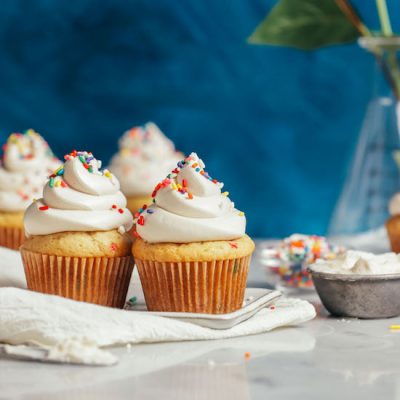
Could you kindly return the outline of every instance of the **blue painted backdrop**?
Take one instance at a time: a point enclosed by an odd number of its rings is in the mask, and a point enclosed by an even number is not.
[[[206,162],[210,173],[224,182],[237,206],[247,211],[249,233],[255,236],[276,236],[298,231],[324,233],[344,179],[370,92],[373,73],[373,59],[353,44],[309,53],[288,49],[247,45],[246,38],[275,2],[271,0],[129,0],[98,1],[2,0],[0,10],[0,131],[2,141],[8,133],[32,127],[42,133],[59,156],[74,148],[91,150],[106,162],[116,150],[118,136],[132,125],[154,120],[175,142],[178,148],[186,153],[197,151]],[[367,21],[376,25],[374,2],[358,0],[356,4]],[[394,15],[399,15],[399,0],[390,0]],[[393,21],[400,29],[400,20]]]

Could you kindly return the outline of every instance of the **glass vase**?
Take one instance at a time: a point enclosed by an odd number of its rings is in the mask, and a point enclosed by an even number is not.
[[[400,38],[369,37],[360,39],[359,43],[361,47],[369,51],[376,58],[375,82],[373,95],[368,105],[354,154],[346,180],[331,219],[328,234],[331,236],[352,235],[379,230],[384,224],[389,215],[388,210],[388,203],[393,194],[400,190],[400,175],[398,163],[400,156],[399,115],[400,111],[399,100],[399,81],[398,52],[400,48]]]

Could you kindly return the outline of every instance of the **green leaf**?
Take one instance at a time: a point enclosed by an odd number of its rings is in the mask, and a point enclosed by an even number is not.
[[[249,38],[248,41],[254,44],[263,44],[287,46],[305,50],[311,50],[325,46],[353,42],[360,36],[358,31],[342,12],[334,0],[280,0],[278,2]]]

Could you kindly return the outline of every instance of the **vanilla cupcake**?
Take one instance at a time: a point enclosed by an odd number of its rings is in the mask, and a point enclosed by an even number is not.
[[[140,276],[148,309],[152,311],[165,311],[211,313],[229,313],[242,307],[251,255],[254,249],[254,243],[245,233],[246,220],[243,212],[237,210],[228,197],[228,192],[221,193],[223,184],[210,177],[204,169],[204,164],[194,152],[191,155],[178,163],[178,167],[165,179],[157,185],[153,193],[153,204],[140,210],[136,217],[136,229],[135,233],[138,238],[133,245],[133,252]]]
[[[116,175],[120,182],[122,191],[127,198],[128,207],[132,213],[136,212],[143,204],[147,204],[151,199],[150,195],[154,187],[173,167],[182,157],[181,153],[176,152],[174,145],[161,131],[154,123],[150,122],[140,127],[135,127],[125,132],[119,141],[119,151],[112,159],[109,167],[110,171]]]
[[[132,227],[132,215],[126,207],[126,200],[120,189],[119,181],[107,170],[101,171],[101,162],[95,159],[91,153],[74,151],[70,154],[65,156],[66,162],[51,175],[43,190],[43,197],[30,205],[25,213],[24,224],[27,238],[21,247],[21,253],[24,265],[28,288],[32,290],[113,307],[123,307],[133,267],[133,261],[130,250],[132,241],[126,232]]]
[[[9,136],[7,142],[3,147],[3,153],[0,168],[0,246],[4,246],[12,249],[18,249],[24,239],[23,220],[23,215],[25,210],[35,197],[40,196],[41,190],[48,176],[61,162],[54,156],[47,143],[38,133],[31,129],[23,133],[14,133]]]

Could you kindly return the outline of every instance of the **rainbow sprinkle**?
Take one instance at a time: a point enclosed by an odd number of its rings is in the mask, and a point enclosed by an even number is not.
[[[34,140],[39,141],[43,147],[46,156],[50,159],[56,159],[50,148],[48,144],[41,135],[32,129],[28,129],[23,133],[16,132],[9,135],[7,143],[2,146],[3,153],[2,155],[2,159],[4,158],[4,154],[7,150],[10,145],[14,145],[17,147],[20,159],[25,160],[29,160],[35,158],[35,149]]]
[[[110,179],[114,177],[109,170],[105,169],[102,171],[100,170],[101,166],[101,161],[96,159],[91,152],[73,150],[72,152],[64,156],[64,160],[67,161],[76,158],[80,161],[85,169],[90,173],[94,173],[99,175],[103,175]],[[68,187],[67,183],[63,180],[64,172],[64,164],[55,170],[49,177],[49,184],[50,188],[64,188]]]

